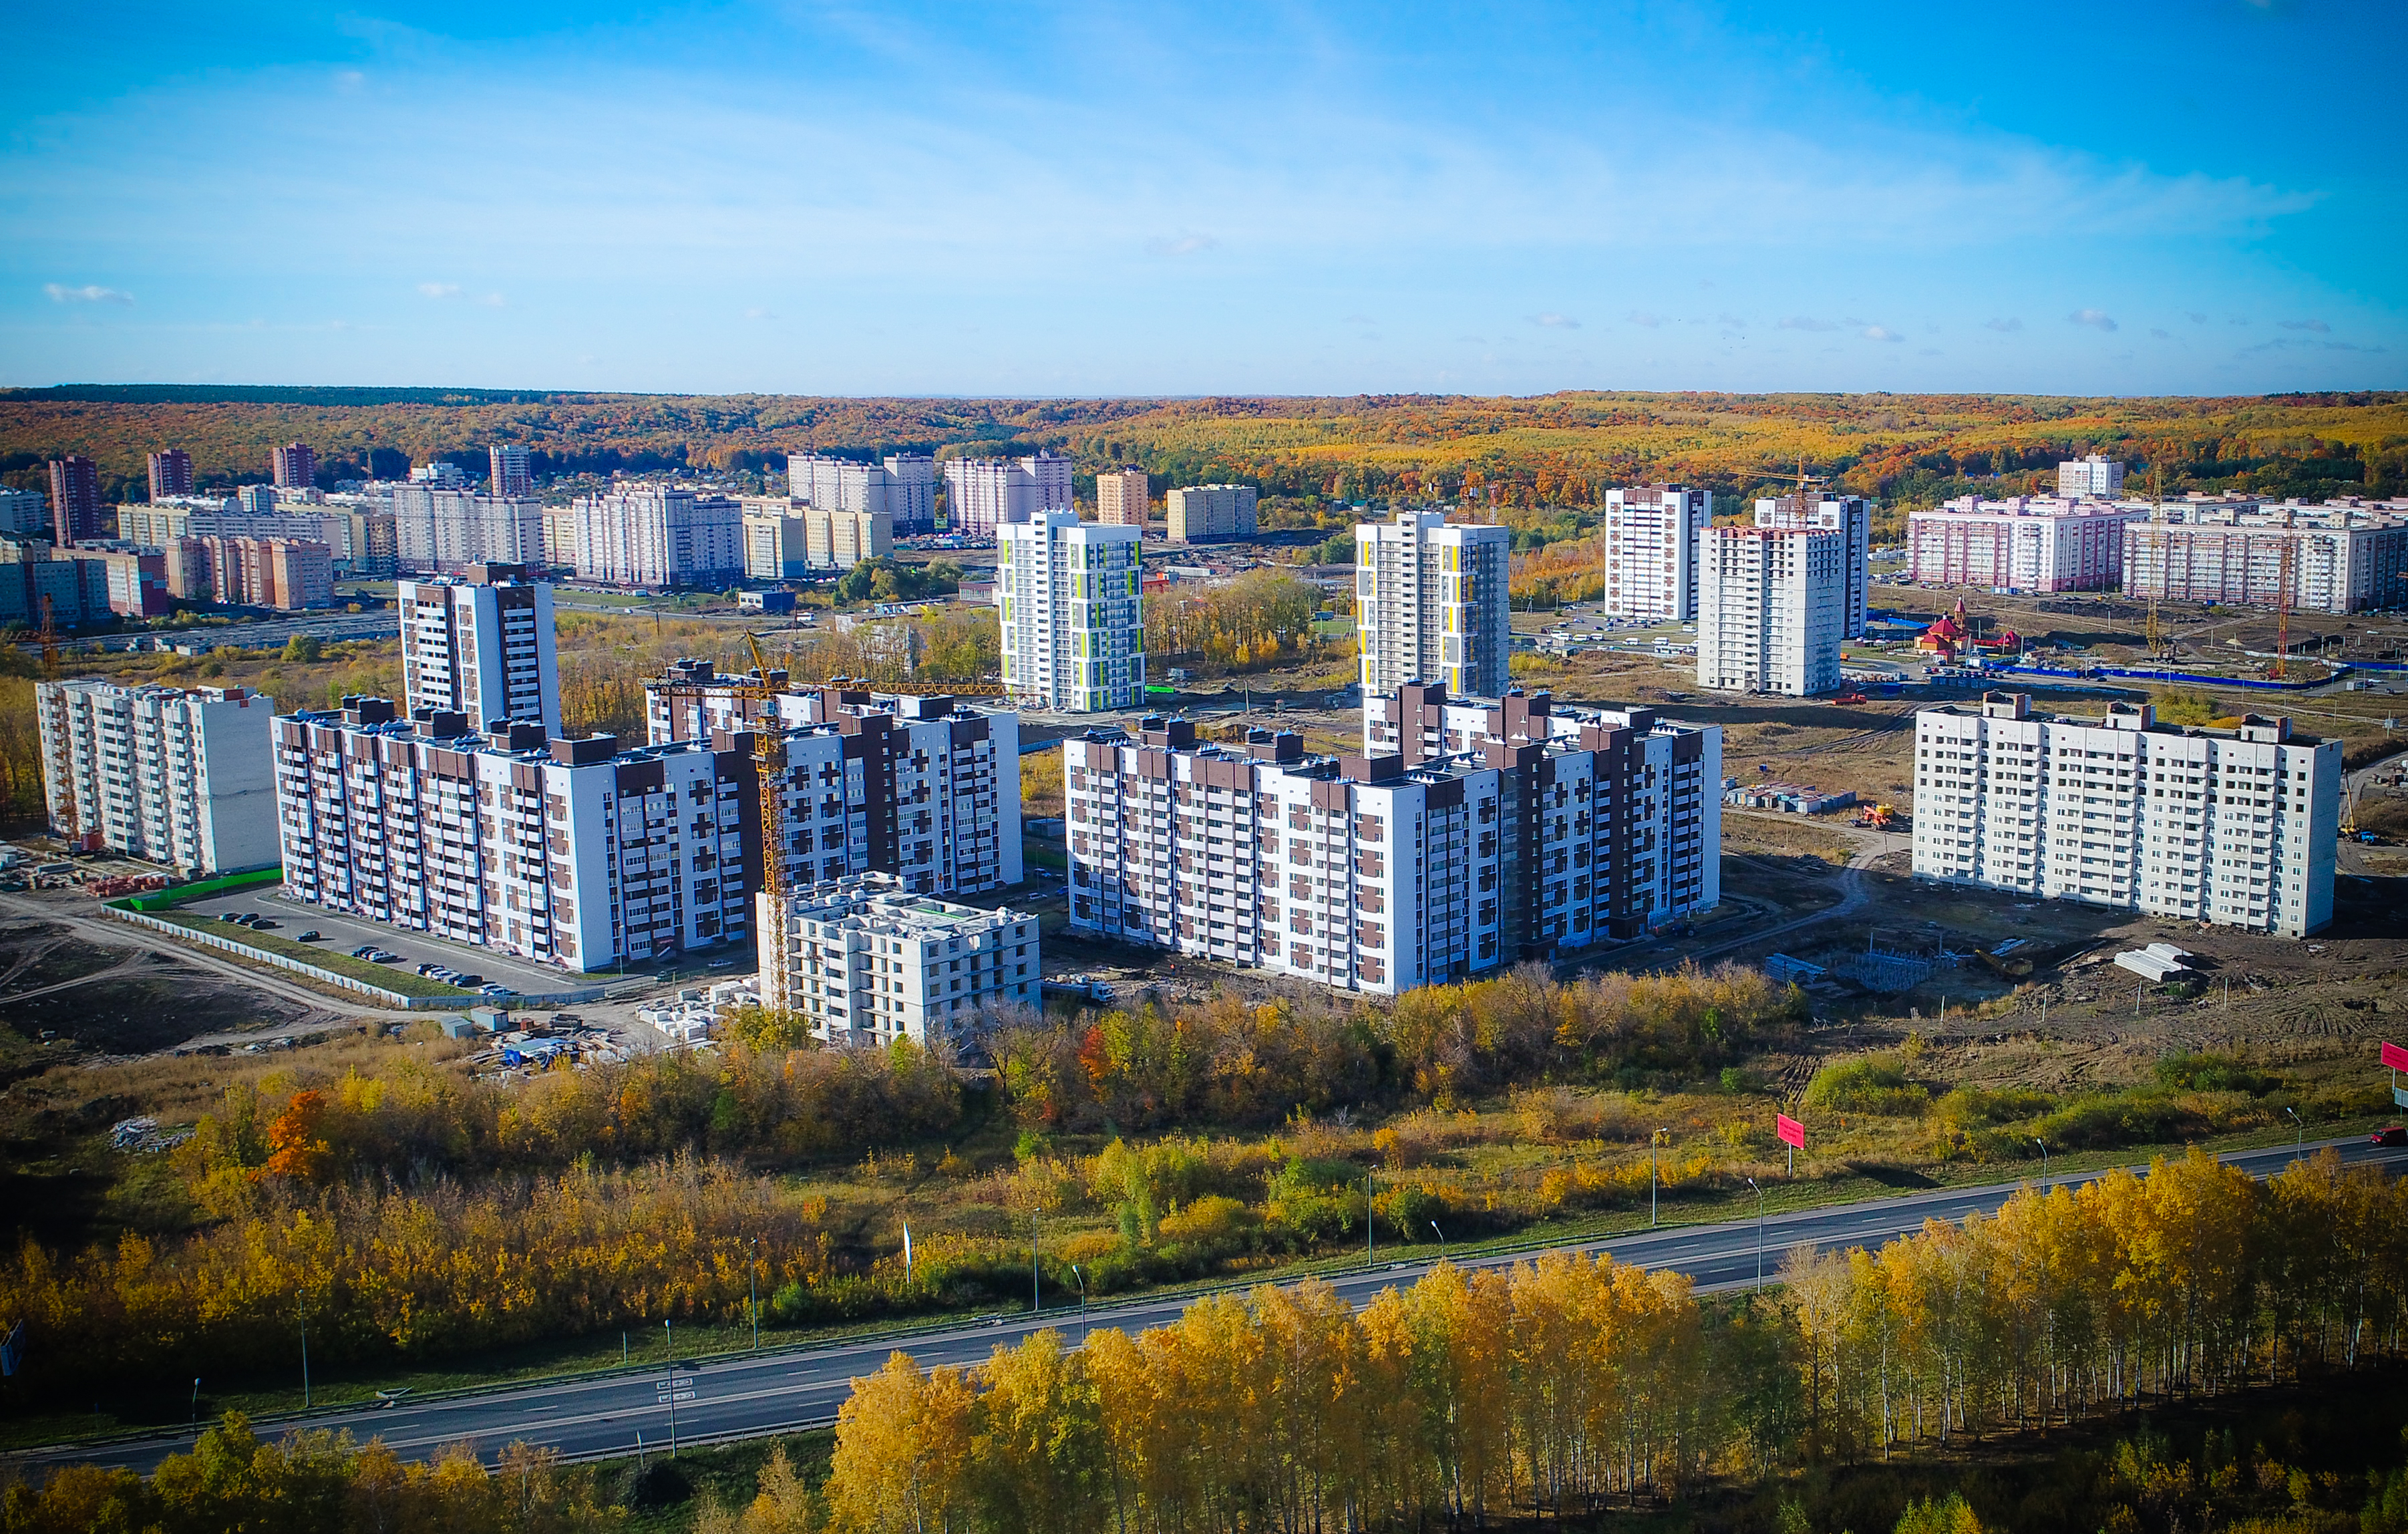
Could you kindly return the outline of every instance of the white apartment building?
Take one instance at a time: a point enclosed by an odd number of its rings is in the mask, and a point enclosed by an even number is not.
[[[723,585],[741,577],[745,565],[741,512],[738,501],[673,486],[638,485],[576,499],[575,566],[579,578],[615,584],[658,587]]]
[[[1477,752],[1409,765],[1402,756],[1307,758],[1299,736],[1254,730],[1243,747],[1198,743],[1188,722],[1148,720],[1138,736],[1095,734],[1065,744],[1072,928],[1295,976],[1340,988],[1385,996],[1575,951],[1645,928],[1641,894],[1672,850],[1627,823],[1621,811],[1642,798],[1683,797],[1697,808],[1685,832],[1704,879],[1689,910],[1719,898],[1711,870],[1718,853],[1719,733],[1692,732],[1667,744],[1668,768],[1646,764],[1651,720],[1625,729],[1592,724],[1571,738],[1489,739]]]
[[[2148,516],[2147,508],[2087,498],[2016,496],[1996,501],[1968,496],[1953,499],[1941,508],[1909,513],[1907,536],[1908,577],[1920,583],[1974,586],[1999,593],[2115,590],[2122,582],[2126,525]]]
[[[1171,489],[1166,494],[1168,542],[1182,543],[1216,539],[1253,538],[1256,534],[1258,492],[1254,487],[1230,484],[1210,484]]]
[[[49,538],[54,530],[46,495],[38,491],[12,489],[0,485],[0,535]],[[121,537],[129,537],[121,526]]]
[[[1812,527],[1725,526],[1706,529],[1700,539],[1698,678],[1701,686],[1720,690],[1807,696],[1839,686],[1846,581],[1845,534]]]
[[[948,506],[948,530],[959,534],[991,535],[1003,525],[1028,522],[1042,511],[1073,509],[1073,463],[1068,457],[1043,453],[1017,458],[955,458],[942,464]]]
[[[274,699],[241,688],[127,687],[93,679],[36,682],[35,707],[52,835],[80,850],[106,850],[170,866],[193,875],[212,875],[271,866],[279,859],[270,731]]]
[[[1072,511],[1043,510],[1024,523],[1005,523],[997,527],[996,596],[1000,616],[1004,687],[1009,695],[1030,706],[1059,711],[1087,712],[1140,706],[1146,680],[1140,586],[1140,528],[1083,523]]]
[[[2408,507],[2398,503],[2264,503],[2247,499],[2196,497],[2166,504],[2164,523],[2148,520],[2148,503],[2121,503],[2137,513],[2124,524],[2123,585],[2128,595],[2169,600],[2273,605],[2288,564],[2293,607],[2334,613],[2408,607]]]
[[[287,506],[259,514],[226,509],[224,503],[198,499],[194,502],[128,504],[118,507],[119,538],[124,542],[170,551],[181,538],[246,538],[326,544],[333,559],[355,566],[361,555],[359,531],[349,509],[311,510]]]
[[[414,715],[423,709],[464,714],[478,727],[490,728],[497,722],[538,724],[553,737],[563,732],[552,587],[515,564],[469,566],[461,577],[399,581],[396,588],[407,709]]]
[[[1134,466],[1101,471],[1096,478],[1096,523],[1106,525],[1146,525],[1150,504],[1149,480],[1145,470]]]
[[[476,733],[463,715],[432,710],[404,721],[386,699],[347,698],[342,711],[304,711],[274,721],[276,795],[287,896],[311,904],[582,972],[739,941],[748,931],[759,855],[754,767],[748,749],[715,750],[695,741],[621,752],[612,737],[552,740],[536,724]]]
[[[863,463],[819,454],[792,454],[787,461],[788,497],[797,503],[825,510],[882,514],[894,530],[909,534],[930,530],[934,524],[935,463],[927,454],[903,453],[887,455],[881,464]]]
[[[1363,691],[1366,700],[1414,681],[1438,682],[1457,695],[1500,696],[1508,687],[1510,654],[1510,530],[1500,526],[1450,523],[1437,511],[1398,511],[1391,522],[1357,525],[1357,610]]]
[[[1620,617],[1688,623],[1697,617],[1698,539],[1712,523],[1712,492],[1673,484],[1607,490],[1603,533],[1607,611]]]
[[[544,562],[544,507],[532,495],[509,496],[478,495],[463,487],[415,480],[392,486],[390,499],[394,520],[395,557],[400,569],[429,572],[454,571],[480,565],[541,566]]]
[[[535,494],[530,450],[522,444],[496,444],[489,447],[489,491],[494,496],[508,499],[530,497]]]
[[[2158,724],[2152,705],[2111,704],[2103,719],[2033,716],[2028,695],[1991,693],[1977,706],[1918,710],[1914,862],[1915,875],[2300,937],[2318,931],[2330,922],[2343,765],[2342,743],[2291,735],[2288,719],[2245,715],[2236,729]]]
[[[2075,461],[2059,462],[2057,468],[2059,495],[2067,498],[2088,497],[2111,498],[2121,495],[2126,478],[2126,464],[2093,453]]]
[[[255,517],[270,515],[276,511],[280,499],[277,488],[266,484],[245,484],[236,489],[236,505],[244,515]]]
[[[763,1006],[807,1019],[812,1034],[828,1044],[884,1046],[905,1039],[922,1046],[959,1040],[972,1032],[982,1009],[1036,1007],[1041,1000],[1041,959],[1038,920],[1005,908],[988,910],[929,898],[886,875],[873,873],[811,885],[782,900],[765,891],[757,896]]]
[[[1758,499],[1754,507],[1756,526],[1778,528],[1817,528],[1838,532],[1843,538],[1844,581],[1842,610],[1842,638],[1861,638],[1865,636],[1870,587],[1870,502],[1864,497],[1820,495],[1808,503],[1795,496]]]
[[[838,686],[788,686],[783,671],[769,676],[791,781],[785,802],[788,883],[796,887],[863,873],[890,873],[916,892],[953,897],[1015,886],[1024,877],[1017,714],[982,710],[949,696],[881,695]],[[738,683],[760,679],[720,676],[709,661],[681,660],[666,675],[646,681],[649,741],[656,745],[696,739],[724,744],[753,726],[764,711],[758,697],[738,695]]]

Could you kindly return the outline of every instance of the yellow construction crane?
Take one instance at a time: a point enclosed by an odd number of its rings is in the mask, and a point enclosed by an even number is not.
[[[2166,658],[2171,649],[2161,624],[2159,608],[2160,593],[2167,581],[2158,580],[2151,582],[2148,592],[2145,628],[2145,647],[2152,661]],[[2151,466],[2152,505],[2151,524],[2160,528],[2165,522],[2161,488],[2161,466],[2153,463]],[[2157,553],[2170,561],[2170,553],[2164,546],[2163,534],[2157,537]],[[2128,581],[2133,572],[2127,571]]]
[[[752,699],[760,705],[752,723],[763,853],[762,873],[763,888],[778,898],[786,893],[785,777],[785,729],[778,712],[772,674],[755,637],[748,631],[744,637],[754,666],[753,681],[733,684],[736,697]]]
[[[2276,653],[2268,674],[2272,681],[2286,681],[2295,552],[2298,539],[2286,537],[2282,540],[2276,597],[2277,618]]]

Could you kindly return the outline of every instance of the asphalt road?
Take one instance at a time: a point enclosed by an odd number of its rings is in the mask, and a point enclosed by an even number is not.
[[[875,1371],[898,1346],[926,1366],[976,1364],[1040,1327],[1054,1327],[1075,1343],[1093,1326],[1136,1330],[1173,1321],[1189,1300],[1166,1299],[1096,1307],[1083,1321],[1074,1298],[1049,1293],[1048,1302],[1064,1308],[953,1326],[909,1337],[778,1350],[414,1400],[308,1416],[307,1425],[380,1438],[405,1458],[426,1457],[441,1446],[466,1441],[490,1461],[514,1441],[552,1447],[570,1459],[617,1456],[652,1448],[796,1430],[832,1423],[855,1377]],[[1830,1249],[1872,1244],[1919,1229],[1928,1218],[1955,1219],[1997,1209],[2019,1183],[1944,1190],[1772,1216],[1763,1223],[1760,1238],[1764,1275],[1773,1277],[1783,1251],[1804,1240]],[[1745,1287],[1758,1281],[1759,1229],[1754,1221],[1626,1235],[1561,1248],[1611,1254],[1618,1261],[1689,1273],[1704,1292]],[[24,1456],[29,1468],[79,1460],[150,1470],[165,1455],[190,1446],[188,1432],[80,1447],[68,1446]],[[1385,1287],[1412,1284],[1431,1264],[1419,1261],[1381,1266],[1328,1281],[1358,1308]],[[2357,1139],[2332,1141],[2347,1162],[2374,1161],[2408,1170],[2408,1149],[2378,1150]],[[2278,1148],[2229,1154],[2224,1158],[2260,1177],[2282,1170],[2295,1152]],[[1470,1259],[1464,1266],[1506,1266],[1532,1253]],[[2070,1185],[2099,1174],[2086,1173],[2057,1179]]]

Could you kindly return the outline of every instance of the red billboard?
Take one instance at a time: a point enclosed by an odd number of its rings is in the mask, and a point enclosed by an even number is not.
[[[2381,1061],[2386,1067],[2395,1069],[2408,1069],[2408,1050],[2386,1041],[2381,1045]]]
[[[1794,1148],[1802,1149],[1805,1145],[1805,1132],[1802,1123],[1784,1114],[1776,1114],[1776,1134],[1782,1142]]]

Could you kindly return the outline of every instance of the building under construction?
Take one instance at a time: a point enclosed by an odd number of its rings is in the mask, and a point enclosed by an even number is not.
[[[2123,577],[2126,595],[2142,599],[2277,606],[2287,571],[2289,606],[2298,610],[2341,613],[2408,605],[2408,502],[2330,502],[2321,505],[2195,498],[2166,505],[2166,521],[2126,523]]]

